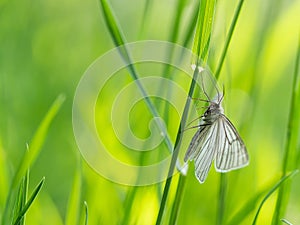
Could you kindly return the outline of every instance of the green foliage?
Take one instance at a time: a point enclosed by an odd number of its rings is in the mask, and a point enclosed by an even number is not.
[[[27,201],[29,178],[29,167],[34,161],[40,152],[42,145],[45,140],[49,126],[62,104],[64,100],[64,96],[60,95],[55,101],[47,113],[45,117],[38,128],[32,140],[32,146],[30,149],[27,145],[27,150],[24,155],[16,172],[12,181],[9,192],[7,197],[3,215],[2,220],[3,225],[12,223],[8,221],[15,221],[11,224],[17,225],[21,225],[26,223],[24,218],[26,213],[40,191],[43,185],[45,178],[42,179],[36,187],[31,195]],[[19,186],[15,204],[12,206],[13,197],[15,194],[15,190],[18,183]],[[12,209],[13,206],[13,212]]]
[[[81,2],[54,1],[33,1],[29,8],[28,2],[0,1],[0,213],[1,224],[38,224],[42,225],[65,224],[142,224],[230,224],[272,224],[300,224],[299,176],[293,176],[299,168],[300,158],[300,86],[299,71],[300,45],[299,41],[300,1],[277,1],[249,1],[238,0],[230,1],[149,1],[105,0]],[[131,163],[130,154],[137,153],[124,147],[111,132],[111,121],[110,106],[116,94],[132,80],[144,97],[148,95],[139,79],[150,74],[158,74],[157,70],[149,66],[144,74],[139,71],[139,65],[132,64],[130,52],[123,44],[145,39],[155,39],[172,42],[188,48],[211,67],[220,85],[224,85],[226,90],[225,103],[226,114],[236,126],[244,140],[250,155],[250,165],[240,170],[220,175],[212,167],[206,182],[201,185],[195,178],[192,163],[187,173],[180,173],[164,182],[143,187],[130,187],[114,183],[98,174],[84,162],[78,167],[78,151],[72,130],[72,100],[76,86],[82,74],[94,59],[117,46],[125,63],[130,64],[126,69],[124,83],[117,76],[107,81],[106,90],[99,94],[103,109],[96,122],[105,144],[113,149],[112,155],[125,163]],[[143,151],[134,163],[146,165],[173,152],[169,173],[176,169],[176,162],[180,161],[195,130],[186,130],[183,139],[179,131],[185,128],[191,119],[188,112],[191,105],[189,98],[182,109],[182,118],[172,115],[172,106],[159,100],[146,97],[143,101],[146,107],[136,107],[130,128],[138,138],[149,131],[148,117],[162,117],[166,124],[156,124],[164,134],[169,133],[161,146],[157,146],[157,158]],[[163,65],[160,75],[179,84],[190,97],[196,97],[195,84],[188,78],[177,74],[168,66]],[[62,89],[69,99],[58,118],[52,121],[64,101],[64,96],[58,97],[42,121],[40,119],[47,109],[49,103]],[[20,151],[31,135],[28,151]],[[175,52],[161,52],[172,59]],[[176,95],[173,91],[160,87],[171,95]],[[197,64],[198,57],[190,62]],[[128,116],[120,113],[122,119]],[[38,127],[34,135],[30,133]]]
[[[30,207],[40,191],[44,183],[45,179],[46,178],[42,178],[42,179],[39,183],[34,190],[32,194],[26,203],[25,205],[25,201],[21,204],[19,204],[19,200],[16,206],[17,210],[15,214],[16,216],[13,225],[18,225],[25,224],[25,222],[24,217],[29,208]],[[19,191],[19,195],[22,195],[20,196],[23,200],[24,199],[26,198],[27,190],[28,189]],[[20,184],[23,186],[24,186],[24,184]],[[27,179],[26,177],[24,180]],[[23,187],[22,188],[23,190]]]

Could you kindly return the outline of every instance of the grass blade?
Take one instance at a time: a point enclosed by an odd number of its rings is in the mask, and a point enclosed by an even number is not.
[[[139,33],[139,38],[137,39],[141,39],[141,38],[143,35],[145,30],[144,29],[148,26],[149,20],[149,13],[151,10],[151,6],[152,8],[153,1],[147,0],[145,2],[145,4],[143,12],[143,16],[141,25]]]
[[[264,194],[268,192],[268,190],[269,190],[277,184],[278,180],[277,178],[276,178],[260,190],[259,191],[255,193],[255,195],[250,198],[249,199],[232,217],[228,222],[226,222],[227,225],[231,225],[242,224],[243,220],[255,209],[255,207]]]
[[[244,0],[239,0],[239,2],[237,8],[236,8],[234,16],[230,26],[229,30],[225,43],[224,47],[222,51],[220,59],[216,70],[215,75],[216,79],[218,80],[224,61],[232,36],[238,19],[242,6],[244,2]]]
[[[16,225],[20,224],[21,219],[22,220],[29,208],[32,204],[35,199],[40,191],[44,183],[45,179],[44,176],[42,179],[34,190],[28,201],[18,215],[16,219],[13,224]]]
[[[160,206],[158,216],[156,221],[156,225],[157,225],[161,224],[164,211],[172,179],[172,175],[175,168],[176,163],[179,152],[179,150],[181,143],[181,135],[182,131],[185,127],[191,100],[195,88],[196,82],[198,75],[198,71],[196,70],[195,69],[189,91],[189,97],[186,102],[178,130],[177,132],[175,144],[174,151],[172,155],[171,162],[168,173],[168,177],[164,188],[163,195]]]
[[[289,222],[289,221],[285,219],[281,219],[282,222],[289,225],[293,225],[293,224]]]
[[[198,59],[202,59],[201,56],[205,56],[205,46],[210,46],[207,44],[210,40],[210,36],[212,27],[211,25],[214,12],[214,7],[213,9],[210,7],[215,6],[215,0],[211,0],[207,2],[205,1],[201,1],[199,11],[197,23],[196,33],[194,37],[194,42],[193,46],[195,46],[193,52],[196,53],[197,59],[191,59],[196,64],[196,68],[201,65],[200,60]],[[189,97],[186,102],[180,123],[179,128],[177,132],[175,145],[171,160],[171,162],[168,173],[168,177],[164,188],[163,195],[160,206],[158,216],[156,221],[156,225],[161,224],[163,215],[165,208],[169,192],[172,179],[172,175],[175,167],[181,143],[181,133],[185,126],[190,105],[190,100],[193,95],[195,87],[195,82],[198,76],[198,72],[199,71],[195,70],[193,76],[192,82],[191,82],[188,95]],[[199,14],[200,12],[204,12],[205,17]],[[201,44],[206,40],[206,45]],[[175,207],[174,209],[176,210],[180,209]],[[212,20],[207,20],[208,17]],[[179,193],[182,191],[181,189]]]
[[[14,177],[12,184],[12,188],[14,188],[19,182],[21,178],[25,173],[27,169],[34,161],[38,155],[45,140],[49,126],[60,108],[65,99],[65,95],[60,95],[54,102],[39,126],[31,142],[30,147],[30,151],[27,151],[24,156]]]
[[[84,225],[87,225],[88,223],[88,206],[86,201],[84,201],[84,210],[85,214],[84,221]]]
[[[189,41],[190,41],[196,26],[198,18],[199,5],[200,5],[199,1],[197,1],[195,6],[193,7],[193,11],[192,11],[189,23],[187,26],[187,28],[184,34],[185,34],[184,38],[183,39],[183,46],[186,47],[188,46]]]
[[[186,176],[181,173],[179,175],[179,179],[178,183],[175,197],[171,213],[170,220],[169,224],[176,224],[179,213],[178,213],[180,209],[181,203],[186,182]]]
[[[300,86],[299,79],[299,71],[298,73],[300,58],[300,34],[299,36],[297,54],[296,59],[293,80],[293,84],[291,100],[290,107],[288,123],[284,157],[283,161],[282,170],[283,178],[287,173],[287,171],[293,169],[297,168],[296,160],[296,156],[297,142],[299,131],[298,123],[294,123],[299,119],[299,114],[294,113],[297,111],[296,105],[299,104],[299,99],[295,98],[300,95],[298,94]],[[283,216],[286,210],[288,194],[285,190],[287,187],[286,185],[282,185],[279,190],[277,198],[276,206],[274,214],[272,224],[279,224],[279,218]]]
[[[225,211],[225,202],[227,187],[227,178],[225,173],[221,173],[220,176],[219,196],[218,201],[217,215],[216,220],[216,224],[219,225],[223,224],[223,222]]]
[[[207,1],[202,0],[201,2],[200,0],[200,5],[198,14],[198,18],[196,28],[193,44],[192,52],[197,56],[201,58],[204,62],[206,62],[208,55],[209,45],[211,36],[212,26],[215,8],[215,0],[211,0]],[[196,64],[197,59],[192,59],[192,64]]]
[[[73,225],[78,224],[78,218],[80,202],[81,192],[81,177],[80,168],[78,168],[74,177],[74,179],[71,193],[70,193],[68,206],[66,216],[66,220],[65,224],[68,225]]]
[[[230,27],[225,43],[223,50],[221,54],[221,58],[220,59],[216,70],[215,75],[216,80],[218,80],[220,75],[220,72],[222,68],[224,61],[234,30],[236,24],[239,17],[240,13],[244,0],[240,0],[237,7],[232,21]],[[226,182],[226,174],[220,174],[220,179],[219,194],[217,210],[217,218],[216,222],[217,224],[222,224],[225,211],[226,187],[227,187]]]
[[[19,187],[16,203],[15,205],[13,214],[15,219],[13,220],[17,220],[16,219],[21,212],[25,205],[27,201],[28,190],[29,176],[29,170],[27,170],[26,174],[21,181]],[[25,222],[24,216],[17,225],[23,225]]]
[[[135,68],[132,63],[128,50],[124,44],[126,43],[125,38],[122,33],[121,29],[117,22],[117,20],[113,14],[110,6],[106,0],[99,0],[100,2],[105,21],[115,45],[119,47],[118,49],[124,61],[128,64],[127,68],[130,74],[134,80],[141,93],[146,104],[151,114],[155,117],[160,117],[159,114],[150,99],[149,96],[138,78],[138,75]],[[164,141],[169,151],[172,152],[173,150],[173,145],[168,133],[165,127],[160,120],[155,120],[158,127],[164,136]]]
[[[52,105],[48,111],[42,122],[40,124],[36,132],[35,133],[31,143],[30,151],[26,151],[15,174],[11,184],[6,202],[2,219],[2,224],[5,225],[7,224],[9,219],[8,220],[9,209],[11,205],[12,195],[13,195],[13,191],[15,188],[17,186],[29,167],[34,161],[38,155],[44,142],[50,124],[60,108],[65,99],[65,95],[59,95]]]
[[[272,187],[272,188],[263,199],[259,206],[255,216],[252,224],[255,225],[260,211],[264,203],[276,189],[280,187],[288,178],[290,178],[295,175],[295,174],[299,172],[300,171],[296,170],[292,172],[287,175],[286,175],[282,178],[280,180],[277,184]]]
[[[2,146],[1,139],[0,140],[0,169],[1,173],[0,180],[0,206],[4,206],[5,198],[7,196],[9,184],[8,181],[7,172],[7,168],[6,161],[7,163],[5,151]],[[1,211],[1,207],[0,208]]]

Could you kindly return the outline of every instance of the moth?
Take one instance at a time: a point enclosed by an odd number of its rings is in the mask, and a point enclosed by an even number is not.
[[[207,177],[210,168],[213,160],[216,171],[224,173],[247,166],[249,163],[249,156],[245,145],[233,124],[230,121],[224,114],[224,110],[222,106],[222,101],[224,97],[224,87],[221,95],[215,85],[217,92],[217,96],[212,100],[210,100],[202,82],[202,89],[207,99],[208,100],[202,100],[209,104],[204,114],[200,118],[200,124],[194,127],[199,128],[193,137],[188,148],[184,158],[185,163],[187,160],[194,161],[195,167],[195,174],[200,183],[204,183]]]

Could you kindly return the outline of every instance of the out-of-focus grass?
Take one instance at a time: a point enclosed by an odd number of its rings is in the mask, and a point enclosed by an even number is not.
[[[72,134],[71,115],[71,100],[77,84],[83,72],[94,59],[114,46],[105,24],[97,1],[80,2],[54,1],[33,2],[1,1],[0,6],[0,128],[0,218],[3,217],[4,201],[8,194],[9,186],[21,155],[20,151],[29,140],[51,101],[60,92],[65,92],[68,100],[47,134],[48,138],[31,171],[29,190],[33,190],[42,177],[46,175],[46,181],[41,192],[31,206],[26,217],[27,224],[63,224],[72,214],[68,202],[77,165],[77,148]],[[226,89],[225,104],[225,112],[239,130],[247,146],[250,156],[250,165],[242,170],[230,172],[226,177],[228,183],[225,206],[224,225],[236,218],[242,224],[252,224],[258,204],[270,188],[269,180],[280,176],[291,95],[292,76],[294,72],[295,52],[298,38],[300,15],[300,1],[245,1],[234,31],[220,75],[220,84],[224,83]],[[125,204],[128,194],[133,188],[112,183],[97,174],[83,162],[81,181],[82,185],[80,192],[79,210],[77,219],[81,213],[84,198],[88,203],[88,224],[120,224],[127,215],[126,224],[155,224],[164,184],[135,188],[129,204]],[[186,43],[191,50],[191,35],[185,35],[195,27],[195,20],[191,20],[195,7],[194,3],[187,2],[181,7],[180,24],[172,29],[175,19],[175,1],[127,1],[111,0],[111,5],[127,40],[149,39],[171,40],[180,44]],[[185,190],[180,202],[181,207],[177,215],[172,215],[171,211],[176,212],[178,204],[174,202],[178,177],[174,177],[170,190],[167,212],[163,221],[176,217],[178,224],[210,224],[215,223],[218,195],[219,176],[212,167],[206,183],[201,186],[194,177],[192,164],[184,184]],[[208,62],[214,72],[216,70],[238,0],[218,1],[211,39],[211,46]],[[291,187],[288,191],[287,208],[284,218],[295,224],[300,223],[299,213],[300,208],[298,191],[300,183],[299,175],[291,179]],[[275,198],[271,196],[265,203],[258,217],[257,224],[270,224],[274,212]],[[148,117],[140,116],[138,125],[132,126],[133,130],[139,130],[141,136],[148,132]],[[109,90],[116,90],[120,86],[112,82],[104,95],[104,105],[112,101]],[[178,117],[174,116],[165,114],[170,124],[178,124]],[[135,115],[144,114],[145,106],[135,108]],[[119,146],[122,150],[120,161],[127,156],[119,144],[115,140],[112,146]],[[242,206],[247,206],[245,211],[235,217]],[[102,111],[103,118],[107,118],[109,108]],[[172,141],[177,129],[171,126]],[[170,39],[175,29],[178,38]],[[143,26],[144,14],[148,22]],[[186,131],[191,136],[194,131]],[[114,134],[108,132],[107,137]],[[180,151],[186,151],[184,146]],[[299,136],[295,142],[299,143]]]

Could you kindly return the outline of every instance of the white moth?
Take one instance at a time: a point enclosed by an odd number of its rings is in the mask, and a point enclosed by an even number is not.
[[[216,87],[218,94],[214,100],[210,100],[203,86],[202,88],[207,100],[203,100],[209,103],[206,111],[200,118],[200,125],[194,126],[199,128],[193,137],[184,158],[184,161],[190,160],[190,161],[194,160],[195,168],[195,174],[200,183],[204,183],[206,179],[213,160],[214,160],[215,169],[219,172],[226,172],[244,167],[249,164],[249,157],[244,143],[234,126],[224,114],[224,111],[221,105],[224,95],[224,93],[221,95]]]

